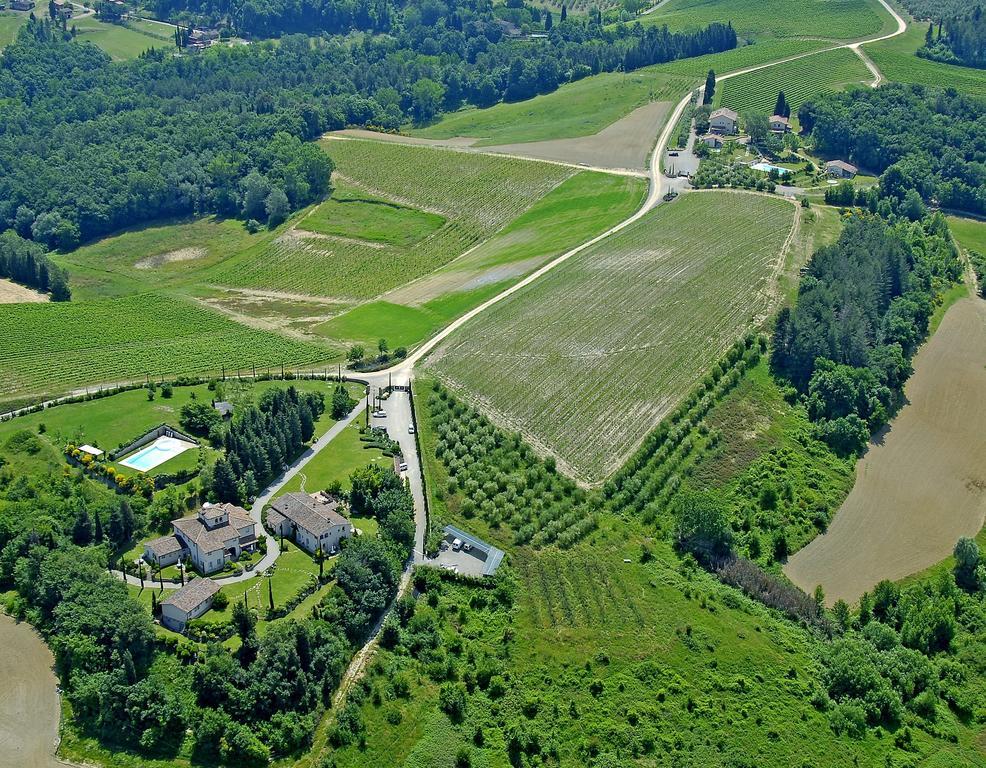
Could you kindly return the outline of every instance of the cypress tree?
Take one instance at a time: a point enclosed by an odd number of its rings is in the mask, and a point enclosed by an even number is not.
[[[716,76],[714,70],[710,69],[707,75],[704,93],[703,104],[711,104],[714,96],[716,84]]]

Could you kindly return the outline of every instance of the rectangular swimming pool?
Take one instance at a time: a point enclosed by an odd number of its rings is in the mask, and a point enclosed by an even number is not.
[[[192,443],[172,437],[162,436],[120,462],[121,465],[142,472],[146,472],[156,467],[188,450],[197,447]]]
[[[767,163],[763,162],[759,162],[749,166],[754,169],[769,173],[772,169],[782,176],[789,175],[792,173],[790,169],[785,168]]]

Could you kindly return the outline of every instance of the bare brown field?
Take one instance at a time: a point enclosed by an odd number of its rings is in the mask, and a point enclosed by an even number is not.
[[[66,765],[54,757],[60,713],[52,655],[38,634],[28,624],[18,624],[7,615],[0,613],[0,726],[0,768],[53,768]]]
[[[784,571],[792,581],[810,593],[820,583],[830,603],[840,598],[852,602],[882,579],[899,579],[933,565],[950,554],[959,536],[975,536],[983,525],[986,512],[986,410],[983,405],[986,388],[986,302],[969,297],[961,299],[948,310],[937,332],[915,357],[914,374],[904,390],[908,402],[886,431],[874,439],[866,456],[857,464],[856,483],[828,530],[791,558]]]
[[[646,170],[650,152],[672,106],[671,102],[652,102],[636,109],[626,116],[593,135],[573,138],[485,147],[483,151],[488,151],[549,161],[582,164],[598,168]]]
[[[47,295],[21,285],[6,279],[0,279],[0,304],[22,303],[33,302],[44,302],[49,300]]]

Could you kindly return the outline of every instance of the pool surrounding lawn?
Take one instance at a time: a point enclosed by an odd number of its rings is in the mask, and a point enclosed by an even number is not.
[[[152,443],[119,462],[123,466],[131,468],[145,473],[188,450],[198,447],[193,443],[180,439],[162,435]]]

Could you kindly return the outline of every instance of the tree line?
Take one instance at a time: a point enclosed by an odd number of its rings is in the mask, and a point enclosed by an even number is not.
[[[5,278],[43,293],[48,293],[53,301],[68,301],[71,297],[67,272],[51,262],[44,247],[39,244],[19,236],[16,232],[10,230],[0,233],[0,278]]]
[[[837,242],[815,252],[800,284],[796,307],[781,309],[776,322],[771,360],[774,372],[791,382],[804,397],[810,418],[815,422],[819,436],[841,455],[863,452],[870,433],[884,425],[901,402],[904,384],[911,373],[910,360],[927,332],[937,293],[961,277],[961,265],[944,216],[938,213],[919,222],[896,218],[891,222],[861,211],[848,220]]]
[[[973,10],[963,9],[963,12],[944,18],[939,15],[936,35],[934,21],[930,22],[925,37],[925,43],[917,52],[918,56],[945,63],[982,68],[986,68],[986,19],[983,15],[982,7],[977,5]]]
[[[235,503],[244,503],[251,499],[281,473],[283,467],[299,455],[314,435],[314,424],[325,410],[324,395],[320,392],[300,392],[293,386],[285,390],[278,388],[268,390],[261,397],[257,405],[245,407],[221,433],[224,456],[218,460],[212,469],[210,485],[218,500]]]
[[[846,92],[829,94],[814,102],[807,102],[799,108],[798,117],[803,130],[810,132],[817,150],[824,155],[844,158],[880,175],[879,195],[896,210],[912,190],[926,203],[978,213],[986,213],[986,168],[981,149],[986,143],[985,100],[959,94],[953,90],[891,83],[876,89],[852,89]]]

